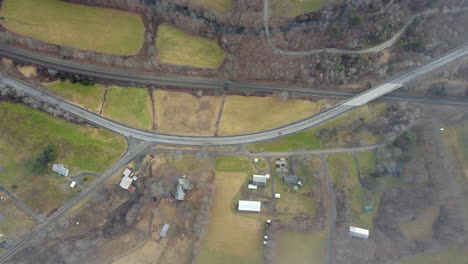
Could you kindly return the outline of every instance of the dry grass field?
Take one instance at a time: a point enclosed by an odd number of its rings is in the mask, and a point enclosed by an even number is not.
[[[324,109],[327,101],[321,101],[313,102],[305,100],[282,100],[276,97],[258,97],[236,96],[226,96],[223,112],[219,126],[219,135],[231,135],[256,132],[265,130],[288,124],[305,118],[314,114]]]
[[[15,241],[19,239],[28,232],[32,230],[35,226],[39,224],[36,219],[25,211],[20,207],[13,202],[10,198],[3,193],[0,193],[1,197],[2,196],[7,199],[0,199],[0,234],[4,235],[0,240]]]
[[[85,86],[85,85],[78,83],[72,83],[68,80],[64,81],[57,81],[50,83],[44,84],[49,88],[61,96],[73,103],[83,107],[91,111],[96,112],[102,100],[105,90],[105,86],[98,84]]]
[[[178,92],[170,92],[159,90],[155,90],[154,94],[156,114],[156,121],[158,125],[158,132],[183,135],[195,135],[204,136],[213,135],[215,131],[215,127],[216,119],[221,102],[222,97],[208,96],[198,98],[190,94]]]

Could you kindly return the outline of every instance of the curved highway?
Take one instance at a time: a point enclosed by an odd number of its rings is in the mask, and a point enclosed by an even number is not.
[[[296,87],[274,84],[270,84],[205,78],[187,77],[160,76],[149,73],[136,72],[108,67],[77,62],[26,50],[3,44],[0,44],[0,55],[12,58],[16,60],[58,70],[107,80],[118,81],[131,84],[155,85],[165,87],[180,87],[192,89],[227,90],[246,92],[263,92],[270,93],[287,91],[287,92],[339,99],[346,99],[358,94],[354,92],[341,91],[319,90],[302,87]],[[468,106],[468,101],[444,98],[432,98],[396,95],[381,97],[387,101],[405,101],[421,103],[442,103]]]
[[[212,137],[202,137],[170,135],[151,132],[132,128],[110,120],[60,99],[46,93],[3,74],[0,74],[0,82],[17,89],[35,98],[53,105],[84,119],[91,123],[115,132],[127,137],[132,137],[149,142],[153,142],[180,145],[223,145],[244,144],[267,140],[295,133],[311,127],[337,116],[354,108],[365,104],[397,89],[417,78],[464,56],[468,54],[468,43],[416,69],[359,94],[323,112],[292,124],[266,131],[256,133],[234,136]]]

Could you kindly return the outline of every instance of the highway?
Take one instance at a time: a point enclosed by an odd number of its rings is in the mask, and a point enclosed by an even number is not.
[[[6,56],[22,62],[34,64],[57,70],[88,76],[92,76],[100,79],[117,81],[134,85],[136,84],[145,85],[155,85],[161,87],[180,87],[188,89],[199,89],[216,90],[220,91],[227,88],[230,91],[247,92],[270,93],[286,91],[292,93],[339,99],[346,99],[358,94],[354,92],[323,90],[312,89],[309,87],[298,87],[274,84],[238,81],[216,79],[188,77],[162,76],[156,75],[149,73],[145,73],[88,64],[72,61],[11,46],[0,44],[0,55]],[[405,101],[421,103],[442,103],[468,106],[468,102],[461,100],[442,98],[430,98],[392,95],[380,98],[386,101]]]
[[[0,82],[17,89],[37,99],[56,106],[85,120],[97,126],[105,128],[127,137],[131,137],[149,142],[179,145],[196,145],[200,146],[213,145],[223,145],[244,144],[263,141],[295,133],[317,125],[352,109],[360,106],[385,95],[430,72],[464,56],[468,54],[468,43],[460,47],[423,65],[416,69],[392,79],[373,88],[365,91],[325,111],[300,121],[281,127],[256,133],[233,136],[213,137],[204,137],[182,136],[163,134],[140,130],[110,120],[60,99],[46,93],[31,86],[14,79],[4,74],[0,74]]]

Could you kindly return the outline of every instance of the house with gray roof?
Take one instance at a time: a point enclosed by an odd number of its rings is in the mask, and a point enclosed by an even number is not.
[[[298,186],[299,184],[299,177],[297,176],[284,176],[283,181],[286,184],[292,186]]]
[[[69,169],[65,168],[63,164],[59,163],[60,164],[53,164],[52,169],[52,171],[56,172],[60,176],[67,176],[69,172]]]

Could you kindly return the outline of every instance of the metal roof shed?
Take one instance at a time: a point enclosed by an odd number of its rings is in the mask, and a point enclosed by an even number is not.
[[[177,190],[175,195],[175,199],[181,201],[185,199],[185,193],[183,189],[183,186],[179,184],[177,186]]]
[[[354,237],[362,238],[367,239],[369,236],[369,230],[356,227],[350,226],[349,230],[349,234]]]
[[[261,202],[259,201],[251,201],[239,200],[238,210],[241,211],[245,211],[260,212],[261,210]]]
[[[167,232],[170,226],[169,224],[165,223],[162,228],[162,229],[160,233],[160,237],[162,238],[167,237]]]

